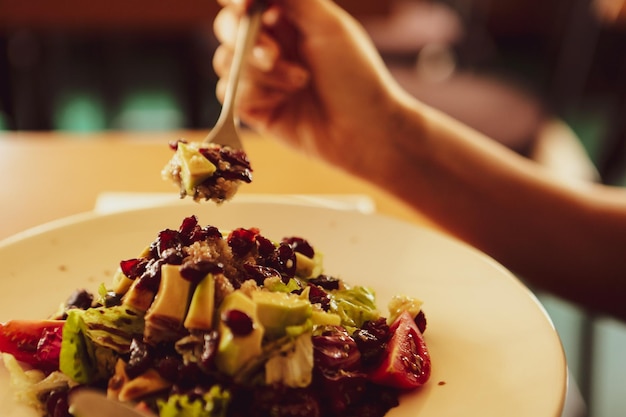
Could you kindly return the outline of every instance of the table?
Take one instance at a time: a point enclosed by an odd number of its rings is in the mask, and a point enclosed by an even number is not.
[[[172,154],[167,142],[181,138],[200,141],[206,133],[201,131],[149,132],[122,132],[113,131],[84,134],[53,132],[0,132],[0,239],[37,225],[63,217],[92,210],[98,195],[103,192],[178,192],[174,185],[161,179],[160,172]],[[369,196],[375,204],[378,212],[405,220],[435,227],[429,221],[383,191],[325,164],[302,155],[275,142],[251,132],[245,132],[243,140],[254,170],[254,181],[240,188],[241,194],[361,194]]]
[[[92,210],[98,196],[104,192],[178,192],[174,185],[161,179],[160,172],[173,153],[167,145],[169,141],[184,138],[191,141],[202,139],[206,133],[198,131],[148,132],[119,132],[113,131],[84,134],[53,132],[4,132],[0,134],[0,239],[52,220]],[[249,131],[243,134],[243,142],[254,169],[254,181],[240,188],[241,194],[358,194],[370,197],[379,213],[422,226],[437,229],[436,225],[384,191],[334,168],[289,149],[268,138]],[[563,417],[582,417],[584,407],[575,383],[571,382]]]

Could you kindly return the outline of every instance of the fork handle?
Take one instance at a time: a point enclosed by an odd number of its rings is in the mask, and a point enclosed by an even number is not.
[[[231,66],[231,70],[228,78],[222,111],[216,125],[219,125],[234,120],[234,103],[236,96],[239,79],[247,57],[256,40],[261,24],[261,16],[267,5],[266,0],[256,0],[252,5],[247,12],[242,18],[239,24],[233,59]]]

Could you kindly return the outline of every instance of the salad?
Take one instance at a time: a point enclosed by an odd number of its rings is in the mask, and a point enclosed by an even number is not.
[[[382,416],[399,404],[399,397],[406,391],[417,389],[429,381],[431,361],[423,335],[427,324],[420,300],[404,295],[392,298],[385,316],[378,311],[374,291],[328,274],[323,267],[323,255],[304,238],[292,236],[272,241],[255,228],[239,228],[225,232],[212,225],[202,226],[194,215],[184,218],[178,229],[163,229],[138,257],[122,260],[111,282],[100,286],[97,293],[78,288],[50,317],[39,321],[13,320],[0,325],[0,350],[19,399],[35,407],[43,417],[71,417],[68,395],[85,387],[103,390],[110,399],[126,402],[160,417],[319,416]]]
[[[217,203],[221,203],[232,198],[242,183],[250,183],[252,179],[252,168],[246,153],[242,150],[237,149],[212,143],[190,142],[179,140],[170,143],[170,148],[175,152],[162,171],[162,177],[166,180],[172,181],[179,188],[181,197],[190,196],[196,201],[205,200],[210,200]]]

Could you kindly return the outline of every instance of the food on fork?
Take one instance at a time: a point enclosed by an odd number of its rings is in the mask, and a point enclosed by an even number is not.
[[[129,403],[163,417],[362,416],[381,417],[398,404],[401,394],[427,384],[431,370],[430,358],[423,334],[426,323],[421,301],[405,295],[392,298],[386,317],[378,311],[373,289],[348,283],[324,271],[323,254],[302,237],[290,236],[271,241],[256,228],[238,228],[225,232],[212,225],[201,226],[195,216],[185,217],[177,229],[163,229],[137,257],[122,260],[110,284],[102,284],[96,295],[79,288],[48,320],[14,320],[0,325],[0,350],[20,398],[38,409],[43,417],[69,417],[68,398],[79,388],[101,389],[110,399]]]
[[[175,153],[162,171],[162,178],[173,182],[179,187],[181,199],[190,195],[195,201],[210,200],[219,204],[232,198],[236,193],[241,183],[250,183],[252,179],[252,168],[245,151],[214,143],[196,142],[187,142],[182,140],[169,143]]]

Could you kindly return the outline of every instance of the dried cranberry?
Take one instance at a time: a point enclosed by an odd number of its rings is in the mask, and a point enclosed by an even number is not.
[[[302,238],[298,237],[289,237],[287,238],[283,238],[282,242],[289,244],[295,252],[301,253],[301,254],[310,258],[313,258],[315,254],[314,248],[310,245],[308,241]]]
[[[207,276],[207,274],[211,273],[215,274],[223,272],[223,264],[206,260],[195,260],[187,259],[182,265],[180,269],[181,276],[192,283],[198,283]]]
[[[228,148],[222,148],[221,153],[221,157],[232,165],[245,168],[251,170],[251,165],[246,153],[241,150],[236,150]]]
[[[132,379],[142,374],[150,368],[153,362],[151,353],[147,344],[137,339],[133,339],[130,346],[130,355],[128,363],[126,365],[125,370],[129,377]]]
[[[75,308],[85,310],[91,307],[94,299],[93,295],[89,292],[83,289],[74,291],[66,301],[65,306],[66,304],[66,309]]]
[[[189,237],[198,225],[198,221],[197,216],[193,215],[188,217],[184,218],[179,228],[179,233],[184,237]]]
[[[247,274],[249,279],[253,279],[258,285],[262,285],[267,278],[276,277],[281,277],[281,274],[275,269],[270,267],[259,265],[252,264],[248,263],[244,263],[243,267]]]
[[[232,250],[233,254],[238,257],[243,257],[250,253],[254,249],[256,245],[256,237],[259,233],[259,230],[254,228],[250,229],[241,228],[237,228],[231,232],[227,239],[227,241]]]
[[[331,297],[325,290],[318,286],[310,284],[309,287],[309,301],[313,304],[319,304],[324,311],[328,311],[330,307]]]
[[[280,272],[280,273],[283,278],[283,282],[287,283],[289,279],[295,276],[296,264],[295,254],[292,248],[288,244],[282,243],[277,247],[276,247],[270,256],[261,260],[264,265],[275,269]]]
[[[158,233],[157,239],[153,242],[152,247],[152,251],[155,257],[162,257],[164,252],[168,249],[174,248],[179,250],[182,246],[179,232],[174,230],[169,229],[165,229]]]
[[[317,285],[329,291],[335,290],[339,289],[340,280],[337,278],[322,274],[315,278],[309,279],[310,283]]]
[[[206,148],[204,147],[199,149],[199,152],[214,165],[219,168],[219,163],[221,159],[220,152],[218,148],[214,147]]]
[[[144,258],[133,258],[135,259],[124,260],[120,262],[120,268],[124,275],[130,279],[135,279],[143,274],[145,270],[148,260]]]
[[[151,259],[148,263],[144,272],[139,278],[139,280],[136,285],[138,289],[144,289],[156,293],[159,287],[161,279],[161,266],[163,265],[164,261],[160,259]]]
[[[275,249],[275,246],[272,241],[258,234],[255,238],[257,244],[259,256],[265,258],[271,256]]]
[[[252,182],[252,175],[249,169],[235,166],[231,166],[229,170],[220,172],[220,176],[225,179],[233,181],[240,181],[248,183]]]
[[[254,324],[250,316],[244,312],[240,310],[234,309],[230,309],[232,310],[227,310],[222,313],[221,316],[222,321],[231,329],[232,333],[236,336],[245,336],[251,333],[254,328]]]
[[[213,226],[207,226],[203,228],[199,227],[196,227],[191,234],[188,239],[188,243],[189,245],[195,242],[202,241],[206,241],[210,239],[222,239],[222,234],[217,227]]]
[[[357,329],[352,336],[358,347],[361,354],[363,364],[367,367],[372,367],[378,365],[383,358],[390,335],[388,326],[385,318],[380,318],[373,321],[366,321],[361,329]]]

